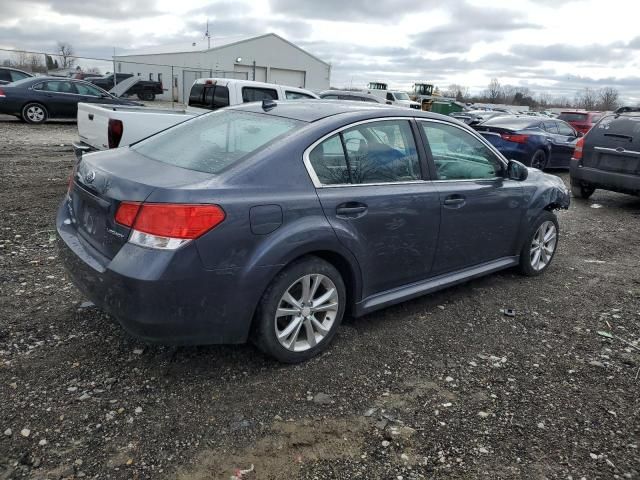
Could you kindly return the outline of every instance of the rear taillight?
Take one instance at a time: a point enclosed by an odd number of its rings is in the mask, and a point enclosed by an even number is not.
[[[5,92],[3,91],[5,90],[0,89],[0,98],[5,98],[6,96]]]
[[[512,142],[514,143],[523,144],[527,143],[529,137],[528,135],[518,134],[509,134],[503,133],[502,135],[501,133],[501,138],[506,141]]]
[[[580,137],[577,141],[575,147],[572,159],[575,160],[581,160],[583,156],[584,137]]]
[[[116,148],[119,146],[123,133],[123,124],[121,120],[113,119],[109,119],[108,126],[108,142],[109,148]]]
[[[130,202],[121,202],[116,215],[116,222],[133,229],[128,242],[145,247],[163,249],[175,249],[202,235],[220,224],[225,218],[225,212],[218,205],[144,203]]]

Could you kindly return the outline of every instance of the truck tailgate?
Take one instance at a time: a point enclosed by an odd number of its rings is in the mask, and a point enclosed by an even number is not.
[[[98,150],[104,150],[109,148],[108,137],[109,120],[118,120],[122,122],[122,136],[118,146],[127,146],[165,129],[199,115],[199,112],[183,110],[164,109],[135,106],[105,105],[79,103],[77,122],[79,135],[82,142]]]

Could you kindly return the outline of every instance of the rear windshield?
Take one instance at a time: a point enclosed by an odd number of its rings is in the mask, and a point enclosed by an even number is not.
[[[299,127],[303,122],[286,118],[252,113],[225,110],[200,116],[171,128],[138,143],[131,148],[152,159],[171,165],[202,172],[215,174],[232,165],[237,163]]]
[[[205,84],[199,83],[194,83],[190,92],[189,101],[189,106],[214,110],[226,107],[230,105],[229,98],[229,91],[226,86]]]
[[[588,114],[586,113],[561,113],[557,118],[564,121],[569,122],[584,122],[588,121]]]
[[[536,121],[529,118],[523,118],[503,116],[497,116],[488,119],[482,124],[485,126],[490,126],[514,129],[520,129],[533,128],[539,126],[540,122]]]

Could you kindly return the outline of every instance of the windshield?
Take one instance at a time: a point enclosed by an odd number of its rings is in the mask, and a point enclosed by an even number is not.
[[[395,95],[396,100],[410,100],[410,99],[407,93],[401,92],[394,92],[394,97]]]
[[[303,124],[301,121],[268,115],[228,110],[209,113],[180,124],[140,142],[132,147],[133,150],[154,160],[179,167],[202,172],[215,174],[253,154]]]

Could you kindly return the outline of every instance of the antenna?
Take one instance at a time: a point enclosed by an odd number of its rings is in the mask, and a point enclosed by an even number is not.
[[[211,47],[210,42],[211,44],[211,38],[209,30],[209,21],[207,18],[205,37],[207,37],[208,45],[208,49],[212,48]]]

